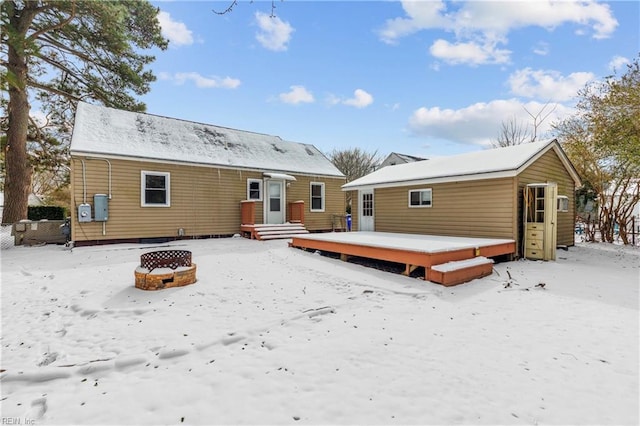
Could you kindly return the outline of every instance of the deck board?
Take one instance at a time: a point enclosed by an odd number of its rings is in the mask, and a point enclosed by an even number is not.
[[[503,255],[515,254],[515,240],[505,239],[474,238],[377,232],[359,232],[311,234],[293,237],[289,245],[296,248],[309,249],[338,253],[344,259],[348,256],[356,256],[405,264],[407,272],[420,265],[425,268],[424,280],[429,280],[430,270],[432,266],[454,261],[469,259],[479,256],[492,257]]]

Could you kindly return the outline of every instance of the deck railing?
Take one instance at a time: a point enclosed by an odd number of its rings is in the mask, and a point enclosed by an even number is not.
[[[241,225],[255,225],[255,201],[251,200],[245,200],[241,202]]]
[[[292,223],[299,223],[304,224],[304,215],[305,209],[303,200],[299,200],[292,202],[288,203],[288,221]]]
[[[287,208],[287,222],[296,223],[304,224],[305,205],[304,201],[300,200],[299,201],[289,202]],[[243,200],[241,203],[241,225],[255,225],[255,206],[256,202],[253,200]]]

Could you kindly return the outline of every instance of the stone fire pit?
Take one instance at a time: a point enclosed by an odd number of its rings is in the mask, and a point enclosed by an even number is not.
[[[154,290],[188,285],[196,282],[196,265],[191,262],[191,252],[184,250],[166,250],[146,253],[141,255],[141,262],[135,271],[135,287],[145,290]]]

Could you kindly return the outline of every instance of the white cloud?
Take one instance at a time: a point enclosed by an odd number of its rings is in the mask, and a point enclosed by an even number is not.
[[[611,72],[624,72],[625,70],[626,65],[630,64],[631,63],[629,59],[625,57],[619,56],[614,56],[610,62],[609,61],[608,67]]]
[[[315,102],[315,100],[311,92],[310,92],[303,86],[297,86],[295,85],[290,87],[291,90],[289,92],[280,94],[279,98],[282,102],[290,104],[309,103]]]
[[[538,55],[542,56],[546,56],[549,53],[550,49],[549,44],[545,42],[538,42],[533,48],[533,52]]]
[[[514,119],[531,130],[533,120],[526,110],[535,115],[541,112],[548,112],[554,108],[550,115],[538,126],[538,136],[542,139],[551,128],[551,124],[560,120],[572,112],[571,109],[559,104],[551,106],[535,101],[523,103],[516,99],[496,100],[487,103],[477,103],[461,109],[442,109],[438,107],[423,107],[414,111],[409,120],[409,131],[417,136],[434,139],[442,139],[458,143],[488,146],[497,139],[502,123]]]
[[[564,76],[560,73],[556,71],[544,70],[533,70],[530,68],[526,68],[517,71],[510,75],[508,82],[512,93],[519,96],[562,102],[568,101],[576,97],[579,90],[587,83],[595,78],[594,74],[587,72],[577,72]]]
[[[594,38],[608,38],[619,24],[610,10],[609,5],[590,1],[541,1],[517,1],[492,2],[486,1],[451,2],[435,1],[402,1],[405,17],[387,20],[379,33],[381,40],[387,43],[395,43],[400,38],[423,30],[436,29],[447,31],[454,34],[455,41],[439,40],[431,46],[432,54],[438,54],[451,63],[505,63],[508,59],[509,51],[496,49],[497,43],[506,43],[509,32],[515,29],[527,27],[541,27],[550,30],[565,24],[572,24],[578,27],[576,32],[591,33]],[[543,54],[547,49],[537,49],[537,54]]]
[[[330,106],[336,105],[341,103],[342,101],[340,98],[333,94],[328,94],[325,100],[326,104]]]
[[[365,108],[373,103],[373,96],[365,91],[361,89],[356,89],[354,92],[354,97],[346,100],[342,101],[343,104],[356,107],[357,108]]]
[[[488,43],[481,45],[475,42],[457,43],[451,43],[445,40],[440,39],[435,41],[430,48],[430,53],[435,57],[451,64],[459,64],[466,63],[472,65],[486,64],[488,63],[501,64],[509,62],[510,50],[497,49],[495,43]]]
[[[335,105],[340,104],[351,106],[358,108],[364,108],[372,104],[374,100],[373,96],[364,90],[360,89],[355,89],[353,98],[346,98],[348,99],[341,98],[333,94],[329,94],[326,99],[326,103],[331,106]]]
[[[185,24],[181,22],[173,21],[169,13],[162,11],[160,11],[158,15],[158,20],[161,27],[161,32],[164,37],[168,39],[171,45],[181,46],[182,45],[189,45],[193,43],[192,31],[187,28]]]
[[[45,126],[48,122],[49,121],[47,116],[41,109],[37,108],[31,108],[30,113],[29,111],[30,118],[34,120],[39,126]]]
[[[178,84],[183,84],[188,81],[192,81],[198,88],[219,88],[234,89],[240,86],[241,82],[240,80],[229,77],[222,78],[217,76],[205,77],[195,72],[185,72],[181,73],[177,73],[172,76],[168,74],[163,74],[164,79],[172,79]]]
[[[398,39],[402,37],[424,29],[437,28],[446,29],[450,25],[449,20],[443,15],[446,10],[446,5],[442,0],[421,2],[413,1],[403,1],[402,5],[408,17],[406,18],[398,18],[387,20],[384,27],[380,32],[380,38],[385,42],[390,44],[395,43]]]
[[[261,45],[267,49],[275,51],[285,51],[288,47],[287,45],[291,39],[292,34],[295,30],[288,22],[284,22],[278,17],[273,17],[267,14],[259,12],[256,12],[255,17],[260,31],[256,33],[256,39]]]
[[[542,27],[550,30],[567,23],[578,25],[581,30],[591,29],[594,38],[605,38],[611,35],[618,24],[607,4],[585,1],[550,1],[511,1],[501,2],[473,1],[467,2],[457,11],[453,15],[454,26],[457,32],[469,31],[479,31],[485,34],[492,33],[505,35],[510,31],[514,29],[532,26]]]

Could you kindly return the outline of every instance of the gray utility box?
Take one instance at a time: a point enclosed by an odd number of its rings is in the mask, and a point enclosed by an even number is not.
[[[86,203],[85,203],[78,205],[78,222],[91,222],[92,218],[91,209],[91,205]]]
[[[95,211],[94,220],[98,222],[103,222],[108,220],[108,196],[105,194],[94,194],[94,209]]]

